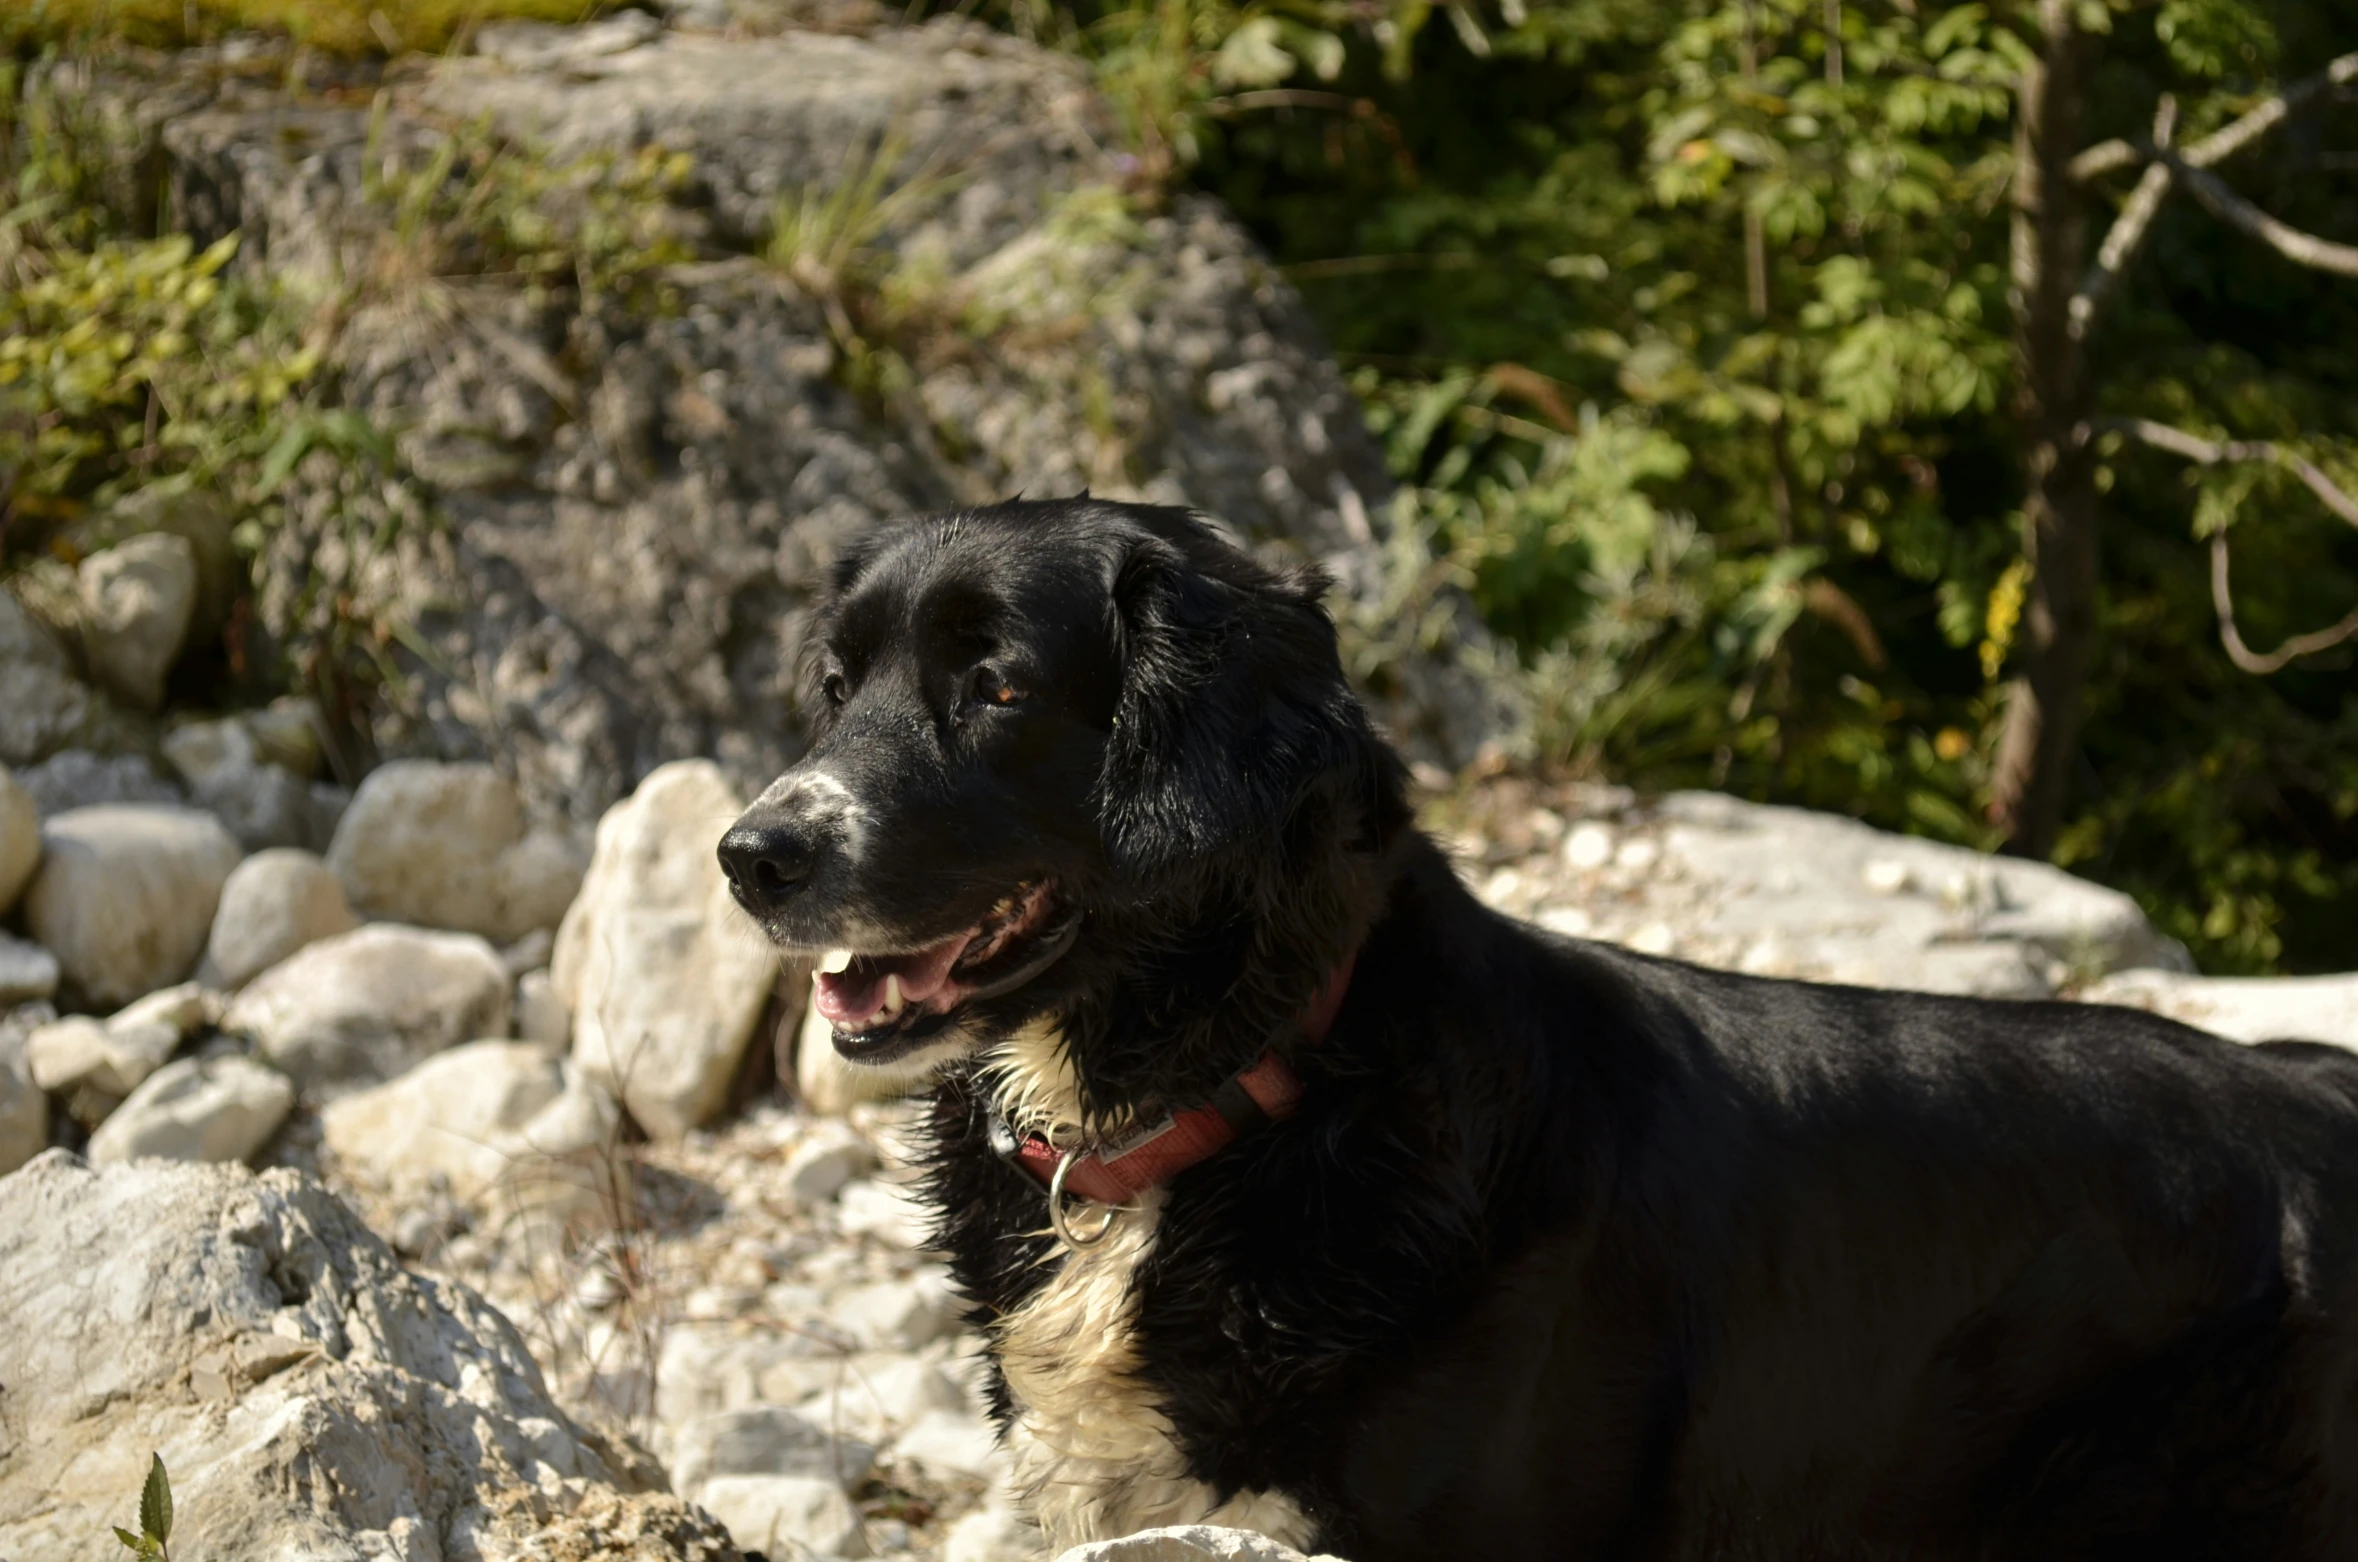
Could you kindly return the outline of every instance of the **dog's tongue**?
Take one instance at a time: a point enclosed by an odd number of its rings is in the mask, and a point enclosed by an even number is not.
[[[973,937],[971,929],[911,954],[884,956],[857,956],[845,971],[819,974],[815,999],[821,1015],[838,1028],[859,1029],[885,1006],[887,976],[898,976],[904,1004],[921,1005],[938,994],[947,984],[950,971]]]

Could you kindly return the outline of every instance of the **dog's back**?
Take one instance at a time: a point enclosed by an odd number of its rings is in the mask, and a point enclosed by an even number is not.
[[[1466,959],[1492,996],[1398,982],[1378,1000],[1394,1025],[1432,1027],[1464,1073],[1450,1093],[1502,1112],[1487,1233],[1503,1262],[1472,1308],[1360,1405],[1342,1480],[1352,1508],[1383,1515],[1344,1545],[1361,1562],[1456,1549],[1491,1556],[2202,1558],[2358,1555],[2354,1305],[2358,1296],[2358,1061],[2329,1047],[2241,1047],[2125,1009],[1947,999],[1756,980],[1541,938],[1461,902],[1448,912],[1513,952]]]

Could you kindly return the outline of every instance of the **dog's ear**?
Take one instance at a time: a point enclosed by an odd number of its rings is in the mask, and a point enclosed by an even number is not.
[[[1235,851],[1281,852],[1290,815],[1322,787],[1361,792],[1373,760],[1374,738],[1342,672],[1332,624],[1320,603],[1326,580],[1315,568],[1273,572],[1239,556],[1215,573],[1200,566],[1171,540],[1138,539],[1116,569],[1112,593],[1115,639],[1123,674],[1097,799],[1104,837],[1117,862],[1141,871]]]

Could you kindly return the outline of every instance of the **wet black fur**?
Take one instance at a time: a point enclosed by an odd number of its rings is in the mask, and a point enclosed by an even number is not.
[[[1221,1490],[1280,1489],[1318,1519],[1322,1545],[1358,1562],[1435,1558],[2222,1559],[2358,1557],[2358,1391],[2351,1319],[2358,1264],[2358,1061],[2329,1047],[2241,1047],[2126,1009],[1937,998],[1744,978],[1552,936],[1484,909],[1408,819],[1400,770],[1346,689],[1313,574],[1262,569],[1179,513],[1086,501],[1009,505],[880,533],[845,566],[829,655],[874,660],[913,635],[948,585],[1013,604],[996,633],[1029,638],[1037,753],[1015,747],[892,759],[895,773],[940,771],[907,806],[965,810],[948,855],[898,865],[960,903],[1026,860],[1054,869],[1089,917],[1077,947],[1031,987],[984,1007],[986,1029],[1058,1011],[1091,1103],[1122,1112],[1194,1104],[1275,1039],[1307,1083],[1301,1112],[1176,1178],[1136,1294],[1146,1380],[1198,1475]],[[981,1086],[961,1067],[937,1089],[930,1185],[946,1251],[986,1330],[1054,1268],[1037,1188],[991,1155]],[[1323,1044],[1293,1047],[1287,1027],[1328,967],[1356,944],[1356,979]],[[908,711],[859,741],[906,745],[949,718]]]

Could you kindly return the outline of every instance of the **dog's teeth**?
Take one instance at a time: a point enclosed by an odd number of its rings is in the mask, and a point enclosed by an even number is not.
[[[900,978],[897,973],[887,974],[884,999],[881,1011],[882,1016],[887,1019],[895,1017],[902,1011],[904,1004]]]
[[[828,951],[819,962],[818,971],[828,974],[840,974],[848,969],[854,957],[849,949],[834,949]]]

